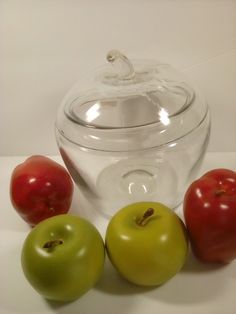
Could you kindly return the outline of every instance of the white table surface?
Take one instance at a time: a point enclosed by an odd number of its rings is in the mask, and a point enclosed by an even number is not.
[[[25,279],[21,269],[20,260],[20,255],[23,242],[30,229],[14,210],[9,200],[9,185],[11,173],[14,167],[26,158],[22,157],[0,157],[0,205],[1,209],[0,230],[0,283],[1,287],[0,300],[0,314],[18,313],[31,314],[37,313],[41,314],[56,313],[102,314],[106,313],[113,314],[150,314],[154,313],[165,314],[236,314],[236,261],[226,266],[208,266],[198,263],[191,254],[181,272],[161,287],[150,289],[133,286],[120,278],[107,260],[102,278],[95,287],[77,301],[69,304],[59,305],[45,300],[34,291]],[[222,167],[236,170],[236,153],[208,153],[202,166],[201,173],[214,168]],[[71,213],[81,215],[89,219],[95,224],[103,235],[108,221],[102,217],[86,208],[86,201],[79,197],[78,191],[75,190]],[[182,206],[177,209],[178,214],[182,216]],[[60,157],[51,157],[60,162]]]

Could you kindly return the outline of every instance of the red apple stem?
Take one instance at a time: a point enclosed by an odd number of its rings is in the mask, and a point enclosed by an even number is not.
[[[218,196],[225,194],[227,192],[223,189],[220,189],[215,191],[215,195]]]
[[[55,247],[59,245],[63,244],[63,240],[59,239],[55,239],[57,240],[51,240],[47,242],[43,245],[43,248],[53,249]]]
[[[136,220],[136,222],[139,226],[143,226],[146,225],[146,224],[149,219],[154,213],[154,209],[152,208],[148,208],[144,213],[142,217]]]

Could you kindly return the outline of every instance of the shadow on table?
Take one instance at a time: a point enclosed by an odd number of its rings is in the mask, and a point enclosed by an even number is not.
[[[95,288],[96,289],[102,292],[115,295],[129,295],[142,294],[154,289],[155,289],[155,287],[151,287],[139,286],[131,283],[121,277],[110,262],[107,256],[106,260],[103,275],[98,283]]]
[[[220,295],[226,286],[229,275],[228,267],[230,267],[229,265],[209,264],[205,264],[198,261],[190,251],[186,263],[180,272],[166,283],[154,290],[149,293],[148,296],[169,304],[189,304],[209,302],[210,300],[215,299]]]

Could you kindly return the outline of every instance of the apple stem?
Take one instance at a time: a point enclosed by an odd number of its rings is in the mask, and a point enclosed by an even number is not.
[[[215,195],[218,196],[225,194],[227,192],[223,189],[220,189],[215,191]]]
[[[44,248],[52,249],[58,245],[59,245],[63,244],[63,240],[59,239],[55,239],[57,240],[51,240],[47,242],[43,245],[43,249]]]
[[[148,208],[144,213],[142,217],[136,220],[136,222],[139,226],[143,226],[146,225],[146,224],[148,220],[154,213],[154,209],[152,208]]]

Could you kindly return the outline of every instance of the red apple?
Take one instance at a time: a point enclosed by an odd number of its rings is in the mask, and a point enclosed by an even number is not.
[[[188,189],[185,195],[183,207],[185,220],[190,239],[191,246],[194,253],[198,259],[204,262],[215,263],[228,263],[236,258],[236,172],[226,169],[215,169],[208,172],[200,178],[192,183]]]
[[[44,219],[60,214],[64,214],[68,212],[71,205],[74,187],[72,179],[64,167],[49,158],[42,156],[31,156],[22,163],[17,166],[13,171],[10,184],[10,195],[12,204],[21,217],[30,225],[34,226]]]

